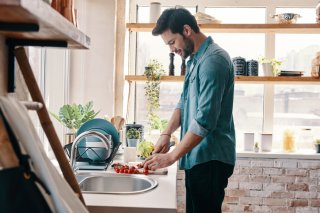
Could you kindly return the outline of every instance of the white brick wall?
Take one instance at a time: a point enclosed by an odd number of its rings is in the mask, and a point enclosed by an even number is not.
[[[276,159],[270,159],[238,158],[235,166],[234,174],[230,177],[223,206],[223,213],[249,212],[260,213],[320,213],[320,161],[314,160]],[[178,171],[177,180],[177,191],[178,213],[185,213],[185,207],[184,171]]]

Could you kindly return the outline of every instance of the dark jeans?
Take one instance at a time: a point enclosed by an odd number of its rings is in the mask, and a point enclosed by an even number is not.
[[[232,175],[234,167],[233,165],[223,163],[216,160],[197,165],[192,168],[185,171],[186,202],[186,213],[221,213],[221,208],[225,193],[224,190],[227,186],[228,182],[228,178]]]

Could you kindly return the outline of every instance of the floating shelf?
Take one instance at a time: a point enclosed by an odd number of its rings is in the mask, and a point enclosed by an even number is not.
[[[203,32],[226,33],[269,33],[267,32],[276,33],[287,33],[292,34],[290,33],[299,34],[320,34],[320,24],[198,24]],[[137,32],[151,32],[155,25],[155,23],[127,23],[127,27],[130,31]]]
[[[88,49],[90,44],[90,38],[84,34],[71,23],[49,5],[42,0],[0,0],[0,34],[8,38],[19,39],[24,39],[42,41],[40,40],[49,41],[63,41],[67,42],[68,48]]]
[[[320,84],[320,80],[319,78],[309,77],[288,77],[280,76],[276,77],[262,76],[237,76],[236,75],[235,80],[237,84],[241,83],[246,84]],[[162,76],[161,81],[166,82],[183,82],[184,80],[184,76]],[[128,75],[124,77],[126,81],[146,81],[146,76],[140,75],[141,76],[132,75]]]

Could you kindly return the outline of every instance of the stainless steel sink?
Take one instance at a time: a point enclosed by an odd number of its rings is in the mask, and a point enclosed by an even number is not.
[[[147,176],[141,175],[135,175],[113,174],[100,174],[90,175],[92,174],[87,175],[81,174],[83,175],[77,175],[77,179],[80,186],[81,191],[85,193],[94,193],[117,194],[129,194],[140,193],[148,191],[155,188],[159,184],[155,180]]]

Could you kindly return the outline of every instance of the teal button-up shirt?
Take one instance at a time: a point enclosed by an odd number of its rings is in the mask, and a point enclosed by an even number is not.
[[[183,156],[180,160],[180,169],[189,169],[198,164],[204,163],[213,160],[220,161],[229,164],[234,165],[236,156],[235,151],[235,133],[232,113],[234,92],[234,75],[233,66],[230,57],[226,51],[213,42],[212,38],[208,37],[203,43],[195,54],[191,56],[187,64],[187,72],[185,77],[183,89],[180,100],[176,108],[181,108],[181,138],[189,131],[199,136],[203,137],[202,141],[190,151]]]

